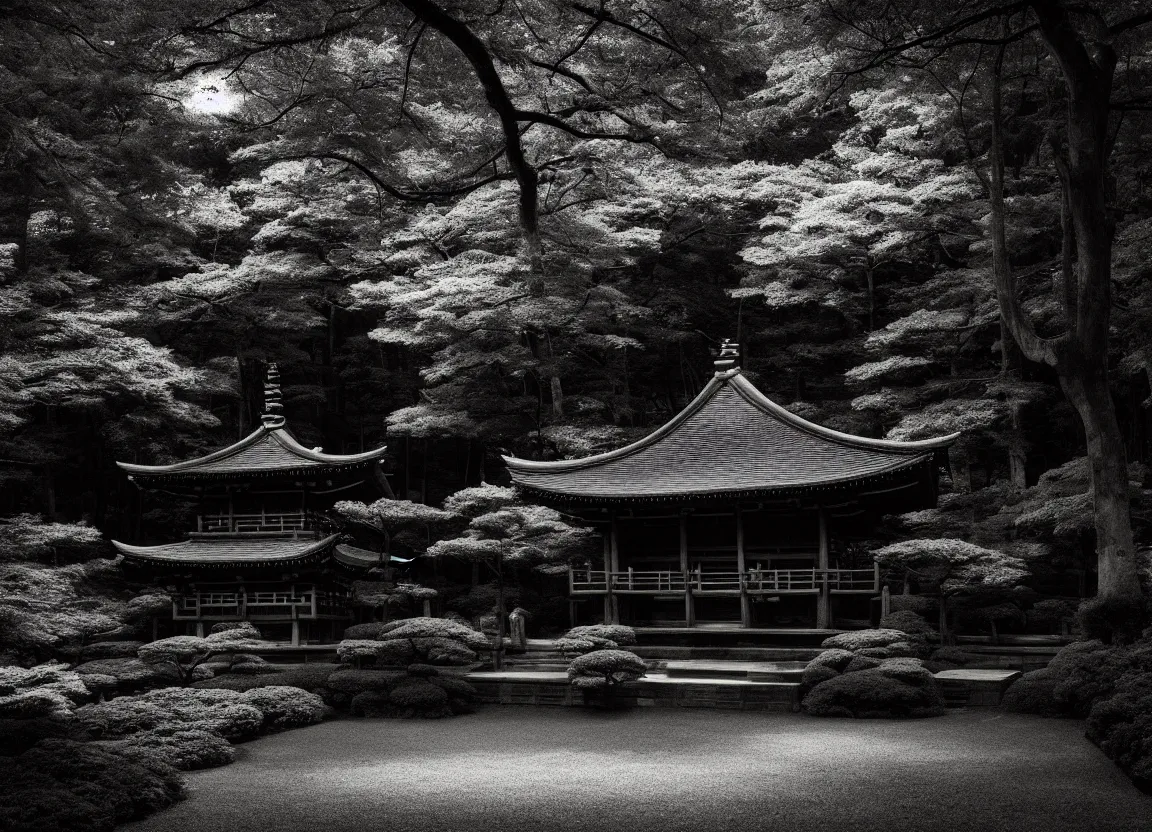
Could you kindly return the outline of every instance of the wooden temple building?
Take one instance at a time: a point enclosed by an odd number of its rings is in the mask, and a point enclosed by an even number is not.
[[[261,425],[237,443],[199,458],[165,465],[118,464],[138,487],[172,493],[197,503],[196,527],[183,542],[144,546],[112,541],[127,563],[174,589],[173,616],[176,634],[204,634],[213,623],[224,621],[252,621],[268,639],[296,644],[336,642],[352,618],[350,588],[353,580],[381,563],[383,556],[342,544],[319,513],[341,499],[373,499],[392,494],[380,466],[385,447],[353,455],[335,455],[301,445],[286,426],[276,366],[269,366]]]
[[[855,555],[854,540],[866,539],[880,515],[935,507],[938,475],[948,447],[959,434],[911,443],[847,435],[807,421],[768,399],[740,372],[736,348],[725,341],[713,378],[686,408],[651,435],[619,449],[581,459],[558,461],[534,461],[504,457],[513,482],[525,495],[571,514],[604,531],[603,562],[572,567],[568,580],[574,619],[657,627],[715,625],[750,628],[802,627],[823,629],[870,619],[872,598],[881,591],[878,567]]]

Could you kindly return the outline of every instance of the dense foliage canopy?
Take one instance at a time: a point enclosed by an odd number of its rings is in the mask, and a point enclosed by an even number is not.
[[[498,453],[558,459],[614,447],[666,420],[700,390],[719,339],[737,338],[745,373],[772,397],[809,419],[863,435],[913,439],[961,430],[940,510],[904,517],[893,536],[957,540],[1027,562],[1028,580],[1054,594],[1090,593],[1098,547],[1108,591],[1131,592],[1133,551],[1149,540],[1152,202],[1148,199],[1148,14],[1141,3],[965,2],[817,2],[430,2],[120,0],[10,4],[0,21],[0,68],[8,94],[0,110],[0,517],[0,559],[74,560],[101,546],[95,532],[130,539],[173,537],[191,507],[136,491],[112,461],[168,462],[218,447],[255,426],[264,363],[279,362],[289,423],[303,443],[349,453],[387,442],[394,499],[344,513],[410,550],[478,559],[534,557],[532,534],[569,535],[546,510],[495,506],[453,526],[449,495],[504,480]],[[1107,191],[1106,206],[1081,186],[1094,169]]]

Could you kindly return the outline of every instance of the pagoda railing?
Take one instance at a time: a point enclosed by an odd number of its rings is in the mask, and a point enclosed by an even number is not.
[[[311,527],[311,516],[304,512],[268,512],[237,514],[209,514],[200,516],[197,531],[204,532],[282,532],[301,531]]]
[[[343,593],[317,589],[311,586],[297,586],[284,589],[228,590],[215,589],[181,594],[174,602],[174,618],[180,620],[213,619],[311,619],[327,616],[344,616],[347,612],[348,597]]]
[[[589,566],[572,566],[569,571],[569,588],[571,593],[604,593],[608,591],[623,593],[685,592],[689,589],[696,593],[725,592],[773,593],[780,592],[816,592],[826,588],[832,592],[879,592],[879,577],[876,569],[752,569],[742,573],[697,570],[686,573],[679,570],[626,570],[611,572],[593,569]]]

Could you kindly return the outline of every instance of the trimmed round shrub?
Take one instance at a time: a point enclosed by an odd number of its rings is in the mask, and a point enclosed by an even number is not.
[[[454,715],[449,705],[450,698],[448,693],[441,687],[425,679],[409,678],[396,685],[388,695],[388,709],[379,714],[391,718],[439,718]]]
[[[958,667],[966,666],[973,659],[972,655],[966,653],[960,648],[949,646],[944,646],[933,651],[930,657],[932,661],[948,663]]]
[[[1087,720],[1087,736],[1099,745],[1102,750],[1145,791],[1152,787],[1152,674],[1127,675],[1118,683],[1115,695],[1094,705]]]
[[[79,832],[83,830],[111,830],[114,825],[141,818],[167,807],[182,796],[182,783],[176,770],[156,757],[122,754],[96,743],[80,743],[68,740],[47,739],[15,758],[0,758],[0,780],[6,787],[0,790],[0,828],[32,832]]]
[[[562,654],[585,653],[598,649],[612,649],[618,646],[615,642],[601,639],[594,640],[590,639],[562,637],[554,642],[554,648]]]
[[[389,694],[389,701],[398,708],[409,708],[421,711],[428,711],[446,707],[448,702],[448,694],[443,688],[425,680],[411,679],[396,685]]]
[[[278,666],[264,661],[259,662],[253,662],[233,663],[226,672],[242,675],[260,675],[279,674],[283,672]]]
[[[195,689],[218,689],[244,691],[266,686],[283,686],[296,687],[311,691],[324,688],[329,677],[336,671],[346,668],[342,665],[331,663],[309,663],[292,665],[279,665],[269,664],[267,672],[259,674],[225,674],[212,679],[194,683],[190,686]]]
[[[357,694],[352,698],[350,708],[353,716],[371,718],[381,718],[391,716],[393,712],[388,693],[384,691],[366,691]]]
[[[132,697],[122,697],[106,702],[84,706],[75,715],[94,736],[105,739],[122,738],[135,733],[162,728],[202,730],[218,734],[230,740],[250,739],[258,734],[264,721],[262,712],[245,702],[241,694],[232,691],[183,688],[167,688]]]
[[[924,617],[938,611],[939,603],[938,599],[932,596],[893,594],[890,598],[890,609],[892,613],[909,611]]]
[[[878,669],[881,674],[914,686],[935,684],[933,674],[927,669],[920,660],[911,658],[893,658],[882,661]]]
[[[227,640],[240,639],[261,640],[262,634],[252,623],[245,621],[237,621],[235,622],[218,622],[210,628],[208,638],[227,633]]]
[[[637,680],[645,675],[647,668],[643,660],[629,651],[607,649],[596,651],[579,656],[570,663],[567,673],[570,684],[578,688],[589,689],[614,687],[626,682]]]
[[[867,718],[886,717],[922,717],[942,715],[945,711],[943,699],[929,673],[927,684],[908,684],[880,667],[841,675],[817,684],[804,698],[802,705],[809,714],[820,716]]]
[[[365,691],[389,691],[398,683],[407,677],[406,671],[366,669],[362,670],[350,669],[341,669],[328,677],[326,686],[333,690],[354,695]]]
[[[884,647],[900,642],[907,642],[908,636],[904,631],[890,629],[871,629],[841,633],[824,640],[821,645],[825,649],[835,648],[853,651],[869,648]]]
[[[564,638],[596,640],[600,639],[613,642],[618,646],[628,646],[635,645],[637,641],[635,630],[629,626],[610,624],[597,624],[574,627],[565,634]]]
[[[1141,596],[1114,598],[1092,598],[1081,603],[1076,613],[1077,625],[1084,639],[1097,640],[1105,644],[1127,644],[1139,640],[1145,627],[1149,626],[1149,606],[1147,600]]]
[[[417,663],[408,666],[406,669],[407,674],[412,677],[423,678],[431,678],[439,675],[440,671],[436,666]]]
[[[91,643],[79,649],[78,659],[83,662],[105,659],[136,658],[138,649],[145,643],[140,641],[107,641]]]
[[[816,657],[809,661],[807,667],[820,666],[830,667],[838,672],[842,672],[853,659],[854,655],[851,651],[840,649],[830,649],[821,653]]]
[[[475,651],[489,650],[492,646],[490,640],[481,633],[465,625],[452,620],[423,617],[401,619],[384,625],[377,638],[381,640],[404,639],[440,638],[453,640]]]
[[[802,684],[807,690],[826,680],[834,678],[840,675],[839,671],[828,665],[814,664],[810,663],[804,670],[802,674]]]
[[[280,731],[321,722],[328,711],[323,700],[317,695],[296,687],[280,686],[269,686],[250,690],[242,695],[245,702],[256,707],[263,715],[263,731]]]
[[[117,690],[121,692],[135,691],[178,682],[178,676],[172,668],[161,665],[149,665],[137,658],[109,658],[88,661],[75,667],[73,671],[81,675],[94,675],[111,676],[117,680]]]
[[[881,663],[881,659],[857,655],[848,663],[843,672],[848,673],[880,667]]]
[[[441,675],[429,681],[444,690],[450,697],[470,700],[474,698],[476,694],[476,688],[465,680],[457,677]]]
[[[1014,682],[1004,693],[1001,700],[1001,706],[1010,711],[1051,716],[1061,715],[1061,706],[1056,700],[1054,690],[1059,679],[1056,674],[1046,668],[1026,672]]]
[[[375,640],[382,632],[386,632],[385,627],[394,622],[368,622],[354,625],[345,629],[343,635],[343,640]]]
[[[123,739],[97,742],[92,744],[114,751],[126,757],[158,759],[179,770],[186,771],[216,767],[228,764],[234,760],[236,751],[230,742],[218,734],[201,730],[177,730],[173,731],[156,731],[137,733]]]
[[[25,719],[50,715],[67,716],[77,704],[93,698],[90,690],[84,683],[82,676],[68,670],[62,665],[53,663],[27,668],[12,666],[0,667],[0,718],[13,719]]]
[[[71,738],[76,729],[76,723],[70,714],[66,717],[53,715],[30,718],[0,718],[0,757],[12,757],[24,752],[41,740],[51,738],[60,739]]]
[[[936,630],[920,615],[910,610],[893,611],[880,620],[880,628],[897,630],[910,635],[929,639],[937,637]]]

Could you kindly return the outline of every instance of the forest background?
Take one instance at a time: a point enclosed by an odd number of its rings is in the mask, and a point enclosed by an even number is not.
[[[341,454],[388,443],[390,478],[398,497],[435,505],[463,487],[507,480],[498,455],[567,458],[622,445],[664,422],[700,392],[721,339],[738,341],[745,374],[771,397],[806,418],[851,433],[911,440],[958,431],[940,509],[893,519],[875,542],[946,537],[997,550],[1025,562],[1033,593],[1076,597],[1095,591],[1096,540],[1086,430],[1056,371],[1011,333],[1052,340],[1076,318],[1067,275],[1083,268],[1068,198],[1069,78],[1043,22],[1049,14],[1095,63],[1106,46],[1116,58],[1104,97],[1106,218],[1115,236],[1104,284],[1107,393],[1119,426],[1112,454],[1126,463],[1134,545],[1147,548],[1152,517],[1152,217],[1148,7],[1139,1],[1094,4],[957,2],[588,2],[516,0],[357,2],[99,2],[6,3],[0,28],[0,552],[60,561],[106,552],[102,536],[152,543],[179,538],[193,507],[142,496],[113,462],[162,463],[199,455],[242,437],[257,424],[265,364],[279,364],[289,424],[303,443]],[[996,276],[1011,272],[1018,321],[1003,323]],[[1003,235],[997,248],[996,194],[1003,196]]]

